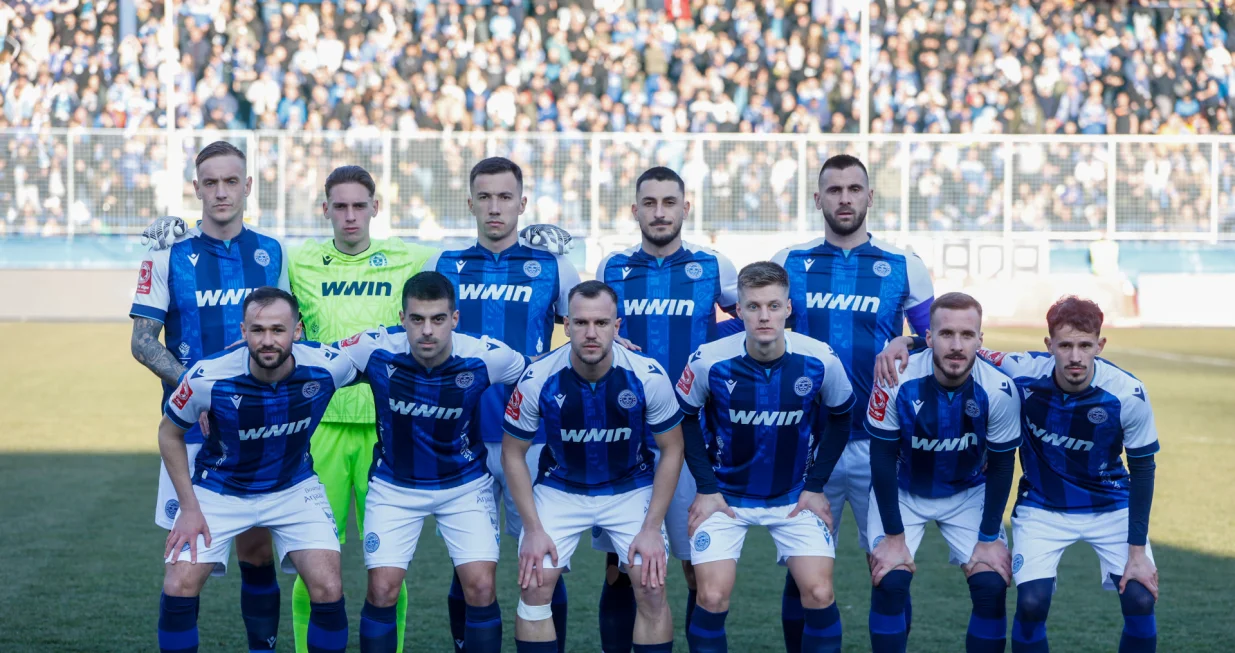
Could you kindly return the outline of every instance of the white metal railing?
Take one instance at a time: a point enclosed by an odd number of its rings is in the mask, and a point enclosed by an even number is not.
[[[192,188],[194,153],[208,142],[225,138],[246,151],[254,182],[246,217],[280,235],[320,235],[330,232],[320,210],[325,177],[333,167],[350,163],[365,166],[378,182],[382,208],[378,231],[430,239],[475,232],[466,208],[467,172],[483,156],[506,155],[523,166],[529,220],[559,223],[577,233],[599,237],[634,233],[629,213],[635,177],[651,165],[667,165],[682,173],[693,208],[686,232],[698,240],[717,233],[818,233],[824,221],[813,200],[818,169],[827,156],[844,152],[858,155],[868,166],[877,196],[868,216],[873,230],[904,235],[925,231],[1019,240],[1235,240],[1235,137],[915,135],[674,134],[582,133],[217,131],[0,129],[0,204],[6,233],[134,233],[159,214],[193,215],[200,209]]]

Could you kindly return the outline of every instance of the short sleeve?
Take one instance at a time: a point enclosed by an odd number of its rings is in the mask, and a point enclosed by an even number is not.
[[[489,380],[491,384],[513,385],[518,382],[525,369],[527,358],[499,341],[493,340],[487,337],[482,337],[482,344],[486,349],[484,358],[489,374]]]
[[[277,283],[278,288],[286,292],[291,293],[290,279],[289,274],[289,259],[291,254],[288,248],[281,242],[279,243],[280,251],[281,267],[279,277]]]
[[[682,419],[682,414],[671,383],[658,363],[652,362],[658,373],[644,375],[642,379],[646,403],[645,410],[646,420],[654,435],[668,431],[678,425]]]
[[[323,344],[320,349],[323,356],[327,361],[327,367],[331,374],[336,388],[343,388],[355,382],[358,377],[359,369],[348,356],[344,355],[339,349],[332,345]]]
[[[603,257],[597,267],[594,278],[607,283],[605,274],[610,260],[612,260],[615,253],[611,252]]]
[[[930,308],[933,302],[933,284],[929,271],[919,256],[909,253],[906,257],[906,268],[908,295],[905,300],[904,305],[906,316],[914,333],[924,335],[929,328],[930,320]]]
[[[719,280],[719,294],[717,298],[717,304],[723,310],[730,311],[738,304],[737,271],[732,262],[723,254],[715,253],[717,261]]]
[[[421,268],[422,271],[437,271],[439,261],[442,254],[441,250],[430,255]]]
[[[1121,402],[1121,425],[1123,429],[1124,447],[1129,457],[1142,457],[1156,454],[1160,449],[1154,416],[1144,386],[1139,384]]]
[[[373,353],[378,349],[385,334],[380,330],[374,329],[359,333],[333,344],[331,348],[341,352],[350,362],[353,367],[361,373],[366,373]]]
[[[148,251],[139,268],[138,279],[130,314],[134,318],[146,318],[164,322],[170,305],[170,296],[168,282],[168,273],[171,248],[159,251]]]
[[[188,370],[182,378],[180,383],[170,396],[165,406],[164,413],[170,420],[182,429],[189,429],[197,422],[201,415],[210,409],[210,389],[213,384],[202,373],[200,362]]]
[[[1026,353],[1016,352],[1005,352],[983,349],[977,351],[978,356],[990,363],[1002,373],[1012,378],[1017,378],[1031,375],[1031,363],[1033,357]]]
[[[708,383],[709,362],[704,358],[701,350],[697,350],[689,359],[676,385],[677,400],[681,408],[685,413],[693,415],[698,413],[706,402],[709,394]]]
[[[823,403],[835,414],[844,413],[852,409],[855,402],[852,386],[841,362],[835,355],[830,354],[824,358],[825,370],[824,380],[818,394]]]
[[[569,305],[569,292],[581,282],[577,269],[563,256],[555,256],[558,272],[558,295],[555,305],[556,315],[563,318],[567,316]]]
[[[1013,381],[1006,378],[997,379],[999,386],[988,390],[987,443],[989,450],[997,452],[1009,451],[1019,447],[1021,440],[1021,425],[1020,421],[1021,405],[1018,391],[1013,387]]]
[[[511,395],[505,410],[505,422],[504,427],[507,434],[522,440],[531,440],[535,437],[540,423],[539,396],[543,381],[534,377],[535,371],[529,369],[518,383]]]
[[[775,263],[783,268],[786,267],[787,259],[791,251],[788,247],[779,251],[771,258],[771,262]]]
[[[866,418],[867,431],[874,437],[886,440],[894,440],[899,439],[899,423],[896,405],[896,399],[900,386],[886,389],[876,382],[873,388],[868,404]]]

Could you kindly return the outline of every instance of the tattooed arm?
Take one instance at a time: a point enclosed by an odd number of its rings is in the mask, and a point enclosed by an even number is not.
[[[164,324],[154,319],[135,317],[133,323],[131,350],[133,357],[169,385],[176,385],[185,368],[158,338]]]

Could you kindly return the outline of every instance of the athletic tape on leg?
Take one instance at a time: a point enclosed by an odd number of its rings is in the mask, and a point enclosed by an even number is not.
[[[526,621],[538,621],[551,619],[553,615],[551,604],[539,605],[528,605],[520,598],[517,608],[517,616]]]

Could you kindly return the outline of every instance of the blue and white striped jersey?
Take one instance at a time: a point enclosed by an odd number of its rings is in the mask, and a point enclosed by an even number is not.
[[[1073,394],[1065,393],[1054,380],[1055,358],[1046,352],[1010,353],[980,351],[981,355],[1014,380],[1022,399],[1022,434],[1025,442],[1020,451],[1023,473],[1017,493],[1017,504],[1066,513],[1101,513],[1127,508],[1129,503],[1129,476],[1120,457],[1124,452],[1131,458],[1156,454],[1160,448],[1153,412],[1143,382],[1103,358],[1096,359],[1093,382],[1085,391]]]
[[[675,253],[661,259],[651,256],[638,246],[606,256],[597,268],[596,277],[611,287],[617,294],[619,316],[622,320],[620,334],[642,348],[644,353],[656,359],[672,378],[677,378],[686,364],[687,358],[702,345],[717,338],[716,306],[730,312],[737,303],[737,273],[732,263],[721,253],[684,242]]]
[[[782,357],[769,365],[755,360],[747,354],[745,333],[732,335],[700,347],[690,358],[676,387],[681,408],[692,415],[703,411],[710,435],[709,449],[721,493],[730,505],[741,507],[766,507],[792,504],[798,501],[816,445],[813,429],[819,423],[817,411],[828,410],[840,415],[854,407],[854,391],[841,363],[827,344],[797,333],[785,333],[786,351]]]
[[[896,387],[886,390],[876,385],[865,414],[868,431],[873,437],[900,442],[898,481],[900,489],[916,496],[928,498],[948,497],[985,483],[986,451],[1009,451],[1020,445],[1020,402],[1009,380],[983,359],[976,360],[969,378],[955,390],[945,389],[934,377],[933,351],[929,349],[911,355]]]
[[[190,429],[204,412],[209,417],[210,432],[195,460],[194,484],[224,495],[246,495],[273,492],[293,486],[314,474],[308,443],[335,391],[355,381],[357,373],[348,358],[332,347],[310,342],[296,342],[291,349],[296,368],[289,377],[273,385],[256,380],[249,372],[250,354],[247,346],[225,351],[199,361],[189,369],[165,406],[165,413],[179,428]]]
[[[470,482],[487,474],[484,462],[485,448],[473,446],[470,426],[482,394],[494,383],[515,384],[523,372],[526,358],[498,341],[453,333],[451,357],[435,368],[427,369],[412,357],[406,330],[400,326],[367,331],[340,342],[340,347],[372,387],[377,418],[378,441],[375,446],[370,476],[404,487],[422,490],[448,489]]]
[[[846,252],[822,238],[782,250],[771,259],[786,268],[790,278],[789,294],[793,311],[790,324],[793,331],[829,343],[850,376],[858,406],[868,402],[872,387],[875,357],[892,338],[902,335],[906,317],[915,333],[924,334],[929,326],[929,309],[933,299],[933,289],[929,272],[919,257],[872,236],[868,242]],[[851,439],[864,439],[867,435],[861,411],[854,411]]]
[[[149,251],[142,263],[130,316],[152,319],[164,323],[164,343],[186,368],[241,339],[240,325],[243,320],[243,301],[252,290],[267,285],[289,290],[285,253],[277,240],[245,226],[237,237],[228,242],[217,240],[193,229],[188,237],[163,250]],[[202,442],[200,429],[195,426],[186,435],[186,443]],[[165,383],[161,404],[167,401],[174,387]]]
[[[568,293],[579,281],[578,272],[565,257],[516,244],[496,255],[478,244],[466,249],[441,252],[429,259],[423,269],[437,271],[451,280],[456,292],[456,301],[460,316],[457,332],[477,337],[486,336],[504,343],[517,352],[533,358],[549,351],[556,317],[565,317],[568,307]],[[510,388],[500,385],[482,397],[478,424],[482,440],[488,442],[501,442],[503,411]]]
[[[653,484],[655,458],[648,444],[657,435],[677,427],[682,417],[673,393],[672,384],[657,361],[613,344],[611,370],[595,384],[586,381],[571,368],[570,345],[564,345],[527,368],[506,408],[506,434],[530,441],[541,427],[547,437],[536,482],[566,492],[595,496],[619,494]]]

